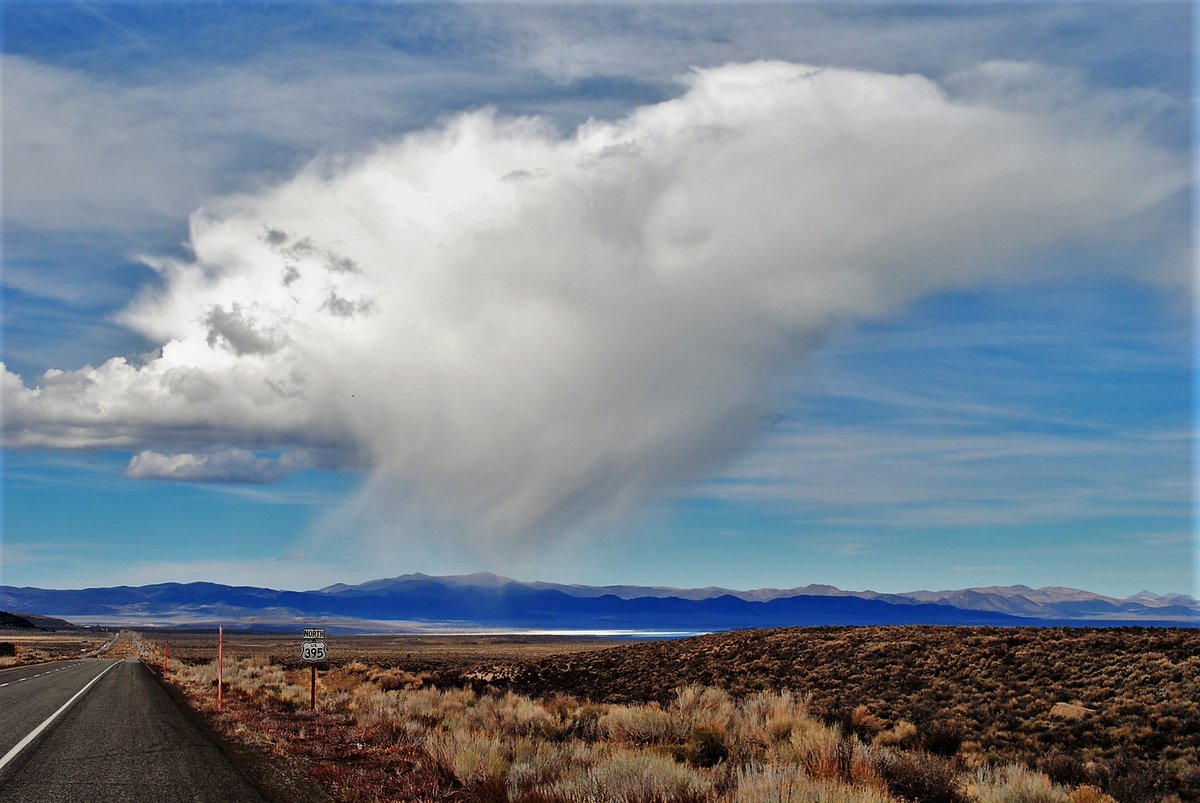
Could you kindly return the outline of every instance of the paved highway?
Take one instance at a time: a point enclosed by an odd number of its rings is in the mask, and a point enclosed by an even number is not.
[[[0,671],[0,801],[60,802],[93,801],[230,801],[234,803],[262,803],[266,799],[234,768],[205,734],[187,720],[144,665],[134,658],[119,661],[95,659],[60,662]]]

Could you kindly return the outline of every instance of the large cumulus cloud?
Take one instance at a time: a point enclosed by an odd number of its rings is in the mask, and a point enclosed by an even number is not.
[[[541,120],[475,112],[350,159],[320,159],[280,187],[214,202],[192,215],[190,261],[152,261],[162,281],[129,304],[121,320],[163,347],[142,365],[119,359],[73,371],[50,371],[30,385],[4,371],[5,435],[10,447],[144,449],[130,476],[213,474],[169,453],[234,454],[258,476],[274,475],[244,450],[300,450],[329,466],[356,466],[368,475],[356,509],[384,522],[399,517],[497,543],[588,522],[716,469],[745,447],[769,411],[777,385],[838,321],[883,314],[923,294],[1037,272],[1021,255],[1065,240],[1096,237],[1164,200],[1187,179],[1177,163],[1116,120],[1081,127],[1069,112],[954,99],[926,78],[764,62],[693,71],[680,97],[563,135]]]

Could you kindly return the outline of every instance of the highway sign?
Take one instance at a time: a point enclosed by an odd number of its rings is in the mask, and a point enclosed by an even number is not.
[[[323,641],[304,641],[302,648],[302,660],[306,662],[322,662],[327,659],[326,646]]]
[[[303,640],[323,640],[325,637],[325,628],[304,628],[303,633]]]

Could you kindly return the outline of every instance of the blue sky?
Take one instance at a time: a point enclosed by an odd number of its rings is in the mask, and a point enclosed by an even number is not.
[[[507,5],[6,3],[3,10],[3,349],[6,377],[1,584],[67,587],[198,579],[299,588],[402,574],[479,571],[565,582],[792,587],[815,582],[888,591],[998,584],[1067,585],[1123,596],[1143,589],[1196,593],[1193,402],[1192,25],[1188,4],[511,6]],[[298,266],[283,288],[315,299],[299,316],[263,281]],[[727,142],[696,137],[679,119],[728,128]],[[309,289],[309,262],[335,266]],[[602,170],[577,166],[616,153]],[[828,68],[816,74],[764,60]]]

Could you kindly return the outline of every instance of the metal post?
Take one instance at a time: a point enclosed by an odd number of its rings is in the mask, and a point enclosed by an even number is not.
[[[311,664],[311,679],[310,702],[311,709],[315,711],[316,689],[316,678],[317,668],[315,664]]]
[[[217,706],[218,713],[223,710],[223,626],[219,625],[218,652],[218,683]]]
[[[164,642],[164,653],[162,674],[165,677],[167,673],[168,664],[169,646],[169,642]]]

